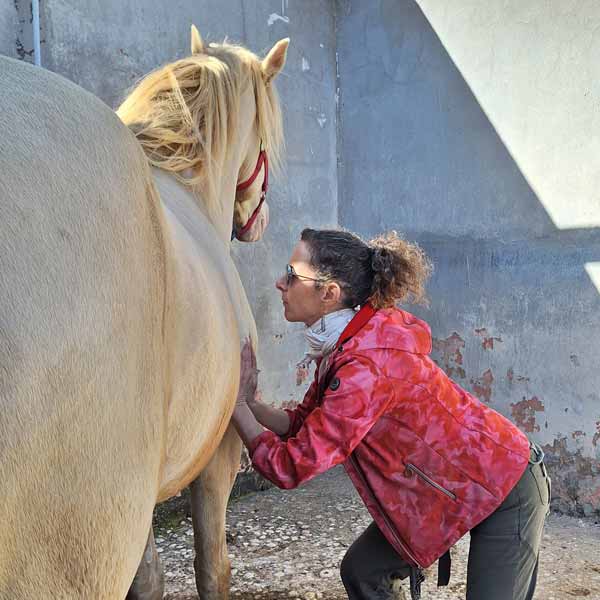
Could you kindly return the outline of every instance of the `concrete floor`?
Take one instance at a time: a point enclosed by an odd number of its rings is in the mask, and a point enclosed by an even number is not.
[[[370,518],[342,469],[338,467],[297,490],[287,492],[275,489],[248,495],[232,503],[228,510],[228,529],[229,549],[232,565],[231,600],[294,598],[310,600],[346,600],[338,572],[340,561],[348,546],[370,522]],[[536,600],[570,600],[577,598],[600,600],[600,523],[591,519],[583,519],[551,514],[545,530]],[[166,573],[166,600],[196,600],[193,575],[193,552],[191,522],[184,517],[177,526],[157,532],[157,540]],[[465,536],[454,549],[452,580],[447,588],[435,588],[435,564],[424,586],[422,598],[454,600],[465,598],[466,560],[470,536]],[[404,598],[400,590],[396,598]]]

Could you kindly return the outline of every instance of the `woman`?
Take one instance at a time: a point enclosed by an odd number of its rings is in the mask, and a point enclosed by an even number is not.
[[[342,462],[374,521],[352,545],[341,563],[341,578],[351,600],[389,597],[391,577],[410,577],[412,597],[419,597],[421,570],[441,557],[438,585],[445,585],[449,576],[449,548],[469,530],[471,537],[467,579],[467,600],[529,600],[534,595],[542,530],[550,499],[550,482],[542,462],[543,454],[515,425],[459,387],[430,359],[431,337],[427,324],[395,306],[399,302],[424,301],[424,284],[430,272],[429,262],[418,246],[405,242],[392,233],[366,243],[353,234],[342,231],[305,229],[276,288],[281,292],[286,320],[305,323],[310,350],[307,358],[316,360],[315,378],[302,403],[294,410],[281,410],[262,403],[256,398],[256,363],[248,343],[243,350],[240,389],[233,421],[251,456],[254,468],[280,488],[291,489]]]

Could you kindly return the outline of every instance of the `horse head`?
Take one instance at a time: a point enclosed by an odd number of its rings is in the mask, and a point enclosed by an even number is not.
[[[116,112],[136,135],[152,165],[169,171],[193,191],[222,238],[251,242],[261,238],[268,223],[269,213],[266,195],[270,167],[279,168],[283,144],[283,131],[280,105],[273,82],[285,64],[289,38],[278,41],[262,60],[245,48],[224,42],[205,44],[196,28],[192,25],[191,56],[168,64],[147,75],[134,89]]]

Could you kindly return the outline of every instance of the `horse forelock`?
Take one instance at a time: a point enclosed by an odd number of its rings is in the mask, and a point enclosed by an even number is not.
[[[234,142],[241,97],[251,84],[253,89],[256,108],[256,125],[258,134],[269,154],[269,159],[275,170],[280,166],[284,140],[280,104],[276,91],[271,83],[265,84],[262,74],[260,61],[256,55],[242,47],[225,43],[208,45],[203,52],[168,64],[150,73],[139,82],[117,110],[119,117],[133,131],[152,165],[171,172],[190,188],[202,183],[206,191],[204,199],[209,210],[218,210],[218,192],[221,169]]]

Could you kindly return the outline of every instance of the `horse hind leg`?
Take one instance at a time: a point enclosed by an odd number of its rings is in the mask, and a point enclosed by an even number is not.
[[[164,578],[162,566],[156,548],[152,527],[151,527],[143,556],[134,579],[125,600],[162,600],[164,592]]]
[[[194,532],[195,556],[194,565],[197,591],[201,600],[225,600],[229,597],[230,563],[228,556],[225,535],[225,519],[228,499],[239,468],[241,452],[241,441],[231,424],[222,441],[208,464],[191,486],[191,496],[192,518]]]

